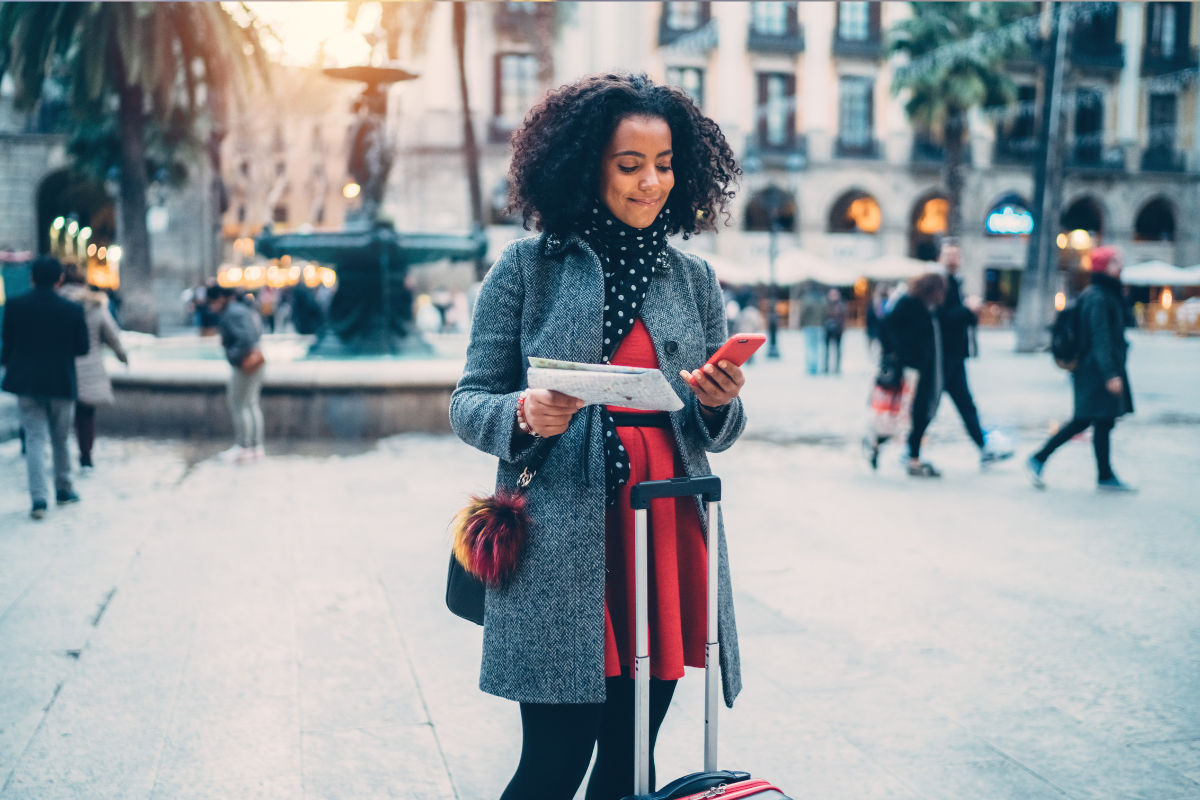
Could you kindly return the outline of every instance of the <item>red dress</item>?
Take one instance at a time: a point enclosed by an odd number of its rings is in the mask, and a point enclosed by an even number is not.
[[[685,666],[705,667],[706,609],[706,541],[693,497],[651,501],[648,522],[648,609],[651,676],[665,680],[682,679]],[[640,481],[667,479],[685,474],[671,430],[659,428],[617,427],[617,432],[629,458],[630,478],[606,512],[606,540],[605,677],[632,673],[635,648],[634,514],[630,506],[630,487]],[[655,368],[660,365],[649,333],[640,318],[612,356],[611,364]],[[641,413],[636,410],[609,406],[610,411]]]

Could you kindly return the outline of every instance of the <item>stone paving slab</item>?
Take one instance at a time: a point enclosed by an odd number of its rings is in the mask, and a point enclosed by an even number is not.
[[[1200,383],[1196,343],[1165,337],[1134,338],[1138,415],[1117,425],[1113,449],[1118,472],[1143,487],[1136,497],[1097,496],[1089,443],[1071,442],[1050,462],[1048,492],[1032,491],[1012,461],[983,473],[949,403],[935,425],[928,454],[947,473],[942,481],[915,482],[903,476],[893,448],[873,475],[855,452],[869,370],[848,339],[846,376],[800,375],[798,339],[784,337],[784,362],[754,364],[747,393],[752,425],[747,440],[712,461],[723,478],[746,685],[735,709],[721,713],[722,764],[773,779],[797,798],[1047,799],[1052,798],[1200,798],[1200,633],[1193,621],[1200,594],[1200,511],[1193,492],[1200,477],[1200,419],[1193,419]],[[0,798],[496,798],[520,755],[516,704],[478,692],[481,629],[450,616],[443,606],[447,522],[467,493],[489,489],[495,461],[446,436],[409,435],[367,446],[271,444],[272,458],[248,468],[224,467],[209,458],[224,444],[101,439],[96,474],[78,483],[84,501],[31,523],[16,441],[0,445]],[[1043,360],[1011,355],[1002,339],[984,337],[984,358],[970,366],[980,408],[1011,419],[1025,454],[1070,403],[1061,377]],[[699,768],[704,686],[690,669],[663,728],[658,761],[663,777]]]

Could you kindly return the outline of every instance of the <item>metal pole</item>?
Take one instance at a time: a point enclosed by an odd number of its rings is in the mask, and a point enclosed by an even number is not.
[[[634,668],[635,690],[635,795],[649,794],[650,730],[649,678],[650,674],[648,635],[647,526],[647,509],[635,509],[635,655]]]
[[[773,209],[769,234],[769,312],[768,318],[769,332],[769,340],[767,357],[771,359],[778,359],[780,355],[777,342],[778,320],[778,308],[775,265],[777,253],[778,208]]]
[[[719,503],[707,502],[707,605],[706,663],[704,769],[708,772],[717,771],[718,731],[718,712],[720,701],[720,669],[718,623],[719,607],[718,600],[719,588],[718,577],[719,555],[718,525]]]
[[[1070,15],[1059,1],[1054,7],[1055,52],[1047,91],[1049,96],[1043,106],[1047,115],[1044,160],[1042,167],[1039,216],[1031,251],[1033,258],[1033,286],[1021,289],[1022,300],[1026,307],[1020,317],[1017,348],[1018,352],[1031,352],[1043,349],[1047,344],[1047,309],[1052,257],[1056,263],[1055,241],[1058,228],[1057,219],[1061,193],[1063,164],[1062,159],[1061,126],[1062,96]],[[1032,270],[1026,269],[1027,277]]]

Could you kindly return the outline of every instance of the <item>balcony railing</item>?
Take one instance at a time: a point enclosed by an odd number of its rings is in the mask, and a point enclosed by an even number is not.
[[[1144,151],[1141,162],[1141,170],[1147,172],[1184,172],[1186,168],[1186,159],[1184,154],[1169,146],[1151,146]]]
[[[835,32],[832,41],[832,55],[840,57],[878,59],[883,55],[883,43],[881,38],[871,38],[864,40],[851,40],[843,39]]]
[[[1090,143],[1077,143],[1067,155],[1065,166],[1069,172],[1082,175],[1106,175],[1125,172],[1125,151],[1119,147],[1107,148]]]
[[[915,164],[941,164],[945,158],[945,148],[940,144],[923,136],[914,136],[912,143],[911,161]]]
[[[1036,137],[1015,138],[1004,136],[998,136],[995,141],[994,158],[995,163],[1010,164],[1029,164],[1035,160],[1038,153],[1038,141]]]
[[[782,146],[771,146],[760,141],[757,135],[749,137],[747,150],[742,163],[747,172],[756,172],[763,169],[785,169],[793,172],[803,170],[808,164],[807,136],[798,133],[790,145]]]
[[[840,138],[835,141],[834,155],[838,158],[877,159],[882,158],[883,152],[881,144],[878,140],[872,139],[865,143],[853,142],[846,142]]]
[[[1073,43],[1071,54],[1071,62],[1073,66],[1087,70],[1105,72],[1121,70],[1124,66],[1124,49],[1121,43],[1114,40],[1102,40],[1098,41],[1083,37],[1076,37]]]
[[[1197,48],[1183,48],[1168,56],[1150,50],[1144,51],[1142,69],[1143,74],[1156,75],[1169,73],[1197,67],[1200,62]]]
[[[762,33],[751,27],[748,33],[747,50],[754,52],[759,52],[793,54],[803,52],[805,48],[805,42],[803,30],[799,25],[789,25],[789,30],[782,34]]]

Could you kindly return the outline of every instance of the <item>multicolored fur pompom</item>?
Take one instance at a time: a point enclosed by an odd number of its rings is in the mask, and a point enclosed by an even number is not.
[[[501,586],[516,570],[519,558],[525,544],[531,522],[523,495],[518,492],[502,489],[488,497],[472,496],[469,503],[456,515],[451,525],[454,555],[465,570],[490,586]]]

